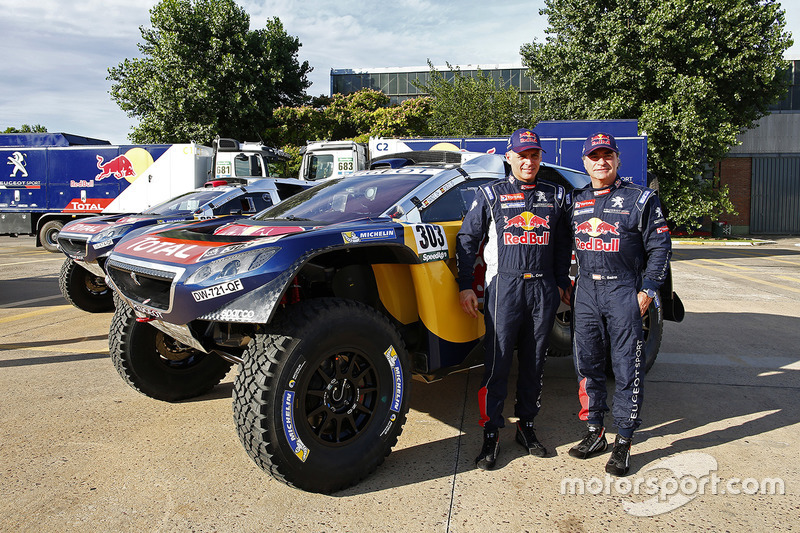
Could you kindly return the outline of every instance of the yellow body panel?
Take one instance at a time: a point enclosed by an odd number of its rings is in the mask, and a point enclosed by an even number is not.
[[[381,301],[390,313],[404,325],[420,319],[433,334],[449,342],[462,343],[477,340],[486,333],[483,317],[473,318],[462,311],[459,302],[459,293],[455,275],[455,238],[461,223],[457,221],[438,224],[444,231],[448,253],[448,261],[437,260],[410,265],[396,264],[382,264],[373,266]],[[414,233],[414,226],[406,226],[404,234],[406,246],[421,256],[424,251],[418,249],[417,240]]]

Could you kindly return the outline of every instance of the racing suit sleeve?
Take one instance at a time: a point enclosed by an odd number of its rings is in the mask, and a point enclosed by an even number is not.
[[[557,223],[554,229],[554,247],[553,251],[554,255],[554,273],[557,286],[566,291],[570,286],[569,272],[571,264],[572,252],[572,242],[570,218],[571,194],[564,194],[563,188],[559,187],[559,191],[563,199],[560,206],[560,215]]]
[[[651,194],[642,211],[642,216],[640,226],[645,250],[646,260],[642,289],[658,290],[665,280],[667,275],[671,253],[671,239],[666,220],[663,215],[663,211],[659,199],[655,194]]]
[[[457,282],[460,291],[472,288],[474,279],[474,268],[478,252],[483,241],[486,236],[491,216],[491,208],[482,187],[476,190],[475,197],[458,233],[456,239],[456,253],[458,276]]]

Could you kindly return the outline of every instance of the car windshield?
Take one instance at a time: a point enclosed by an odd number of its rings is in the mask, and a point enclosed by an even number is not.
[[[430,177],[430,173],[407,172],[382,175],[377,173],[349,176],[332,180],[292,196],[283,202],[256,215],[255,220],[265,220],[275,218],[283,218],[291,220],[303,220],[327,223],[336,223],[360,218],[380,216],[421,183]]]
[[[208,189],[210,190],[195,191],[189,192],[152,207],[142,212],[143,214],[164,215],[172,215],[182,213],[191,213],[203,205],[224,193],[225,192],[217,189]]]

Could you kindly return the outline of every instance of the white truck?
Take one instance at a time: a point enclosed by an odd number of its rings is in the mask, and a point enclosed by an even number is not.
[[[309,181],[319,181],[346,175],[369,167],[370,157],[366,144],[352,141],[309,141],[306,146],[301,147],[302,160],[298,179]]]

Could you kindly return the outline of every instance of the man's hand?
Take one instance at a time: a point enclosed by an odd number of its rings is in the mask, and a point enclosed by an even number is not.
[[[640,311],[642,317],[646,313],[649,306],[653,299],[648,296],[643,290],[637,294]]]
[[[561,301],[562,302],[567,305],[571,305],[571,299],[572,287],[570,286],[565,290],[560,287],[558,287],[559,292]]]
[[[478,318],[478,300],[475,292],[471,289],[460,291],[459,296],[460,304],[465,313],[474,318]]]

